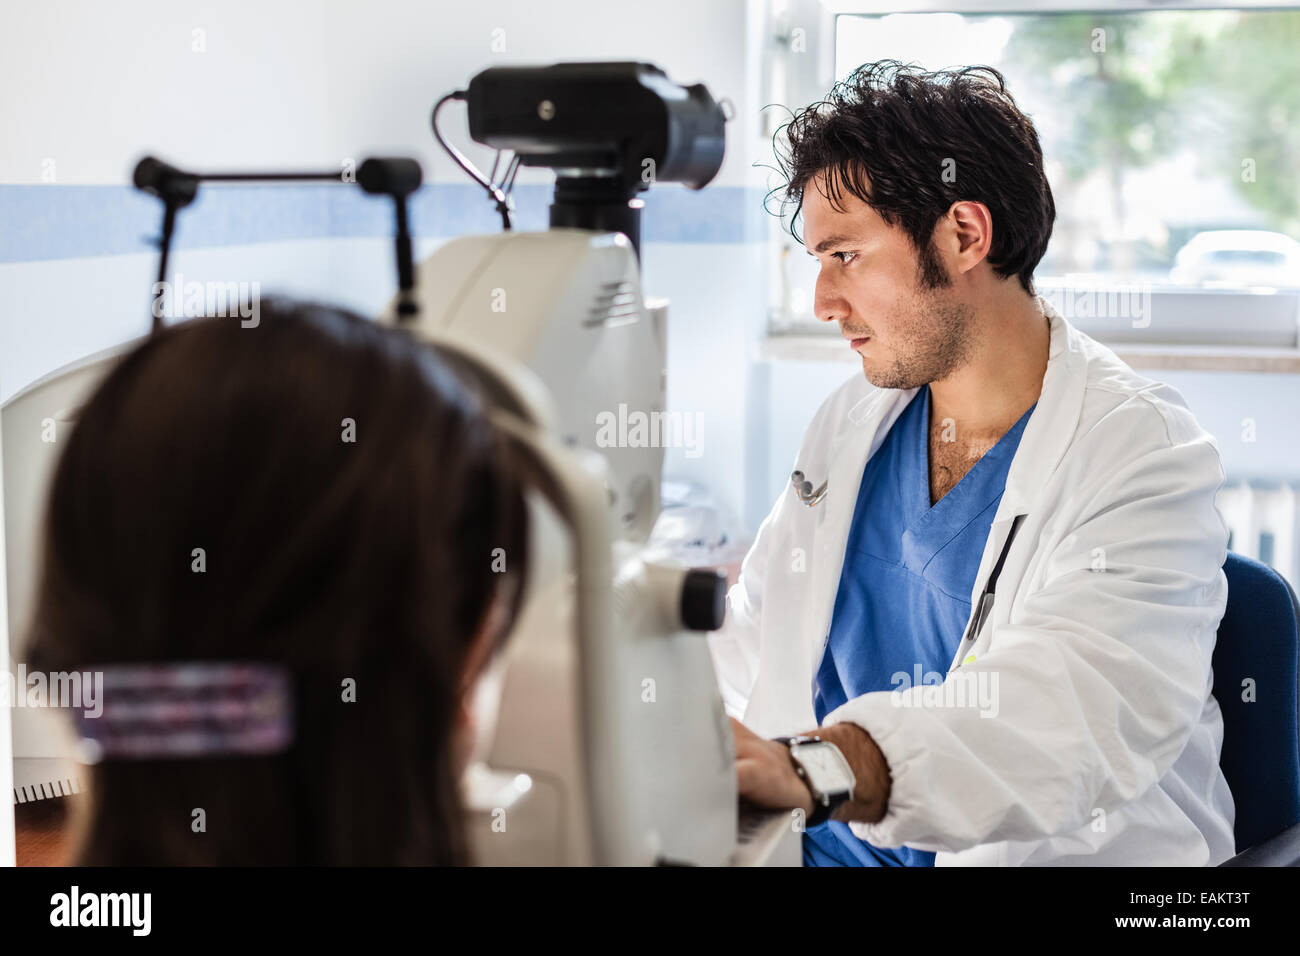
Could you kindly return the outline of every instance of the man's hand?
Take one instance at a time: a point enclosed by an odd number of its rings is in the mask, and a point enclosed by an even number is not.
[[[760,806],[772,808],[800,808],[810,815],[814,808],[810,790],[796,772],[787,747],[783,744],[759,737],[735,718],[731,718],[736,750],[737,779],[740,796]],[[833,815],[834,820],[877,822],[885,816],[892,782],[887,761],[868,733],[854,724],[845,722],[807,731],[803,736],[816,736],[837,746],[848,761],[856,780],[852,799],[841,805]]]
[[[740,796],[762,807],[782,809],[789,808],[802,808],[806,814],[811,814],[814,808],[811,792],[795,770],[788,749],[784,744],[759,737],[733,717],[731,723],[735,739],[737,780]]]

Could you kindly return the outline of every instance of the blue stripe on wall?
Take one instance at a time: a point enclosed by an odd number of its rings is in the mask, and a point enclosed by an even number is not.
[[[391,235],[393,220],[392,203],[345,185],[221,185],[205,184],[194,203],[179,214],[173,248],[208,248],[304,239],[385,237]],[[161,203],[129,186],[55,185],[0,185],[0,264],[147,252],[154,249],[161,222]],[[671,185],[644,193],[643,240],[650,242],[736,243],[764,240],[763,190],[743,187],[707,187],[696,192]],[[467,184],[426,184],[410,201],[411,228],[416,237],[437,238],[497,231],[501,221],[482,189]],[[535,230],[546,228],[551,187],[543,184],[518,186],[514,192],[516,229]]]

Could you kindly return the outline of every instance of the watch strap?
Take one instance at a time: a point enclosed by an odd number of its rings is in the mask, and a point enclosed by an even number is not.
[[[822,825],[830,820],[832,815],[836,809],[848,800],[848,793],[832,794],[826,803],[815,803],[813,814],[808,816],[805,822],[805,828],[810,828]]]

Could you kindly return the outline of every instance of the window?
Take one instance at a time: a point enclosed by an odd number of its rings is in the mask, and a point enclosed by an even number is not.
[[[932,68],[985,63],[1002,71],[1012,94],[1038,127],[1058,213],[1049,250],[1036,271],[1036,287],[1076,324],[1103,340],[1296,347],[1300,268],[1300,9],[1115,9],[1096,12],[1037,12],[1026,4],[1021,12],[841,13],[834,21],[834,75],[840,80],[862,63],[888,57]],[[798,255],[782,255],[785,300],[774,315],[774,331],[810,328],[817,265],[792,243],[786,223],[783,243]]]

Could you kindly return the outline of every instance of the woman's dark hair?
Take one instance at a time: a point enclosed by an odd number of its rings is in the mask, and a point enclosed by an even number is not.
[[[295,738],[289,749],[273,756],[104,761],[94,769],[87,839],[79,864],[447,864],[467,861],[452,743],[468,649],[493,600],[506,604],[496,641],[509,632],[523,596],[527,537],[523,482],[503,437],[486,419],[481,398],[431,348],[352,314],[321,306],[269,301],[253,329],[227,318],[201,318],[163,329],[122,359],[83,408],[53,478],[33,637],[31,665],[47,670],[94,670],[97,665],[189,661],[249,661],[282,665],[293,679]],[[191,830],[199,807],[207,818],[205,833]],[[355,681],[355,702],[345,701],[344,681]]]
[[[998,70],[984,65],[932,72],[891,59],[864,64],[833,86],[826,99],[802,109],[777,131],[776,156],[784,179],[784,201],[796,203],[790,226],[792,237],[802,242],[794,228],[806,186],[818,173],[825,173],[825,195],[841,211],[842,188],[871,206],[887,224],[901,226],[917,250],[924,284],[932,287],[948,283],[931,245],[934,227],[955,201],[979,201],[989,208],[994,226],[989,262],[1000,277],[1018,276],[1023,289],[1033,294],[1032,273],[1046,251],[1056,213],[1035,126],[1017,107]]]

